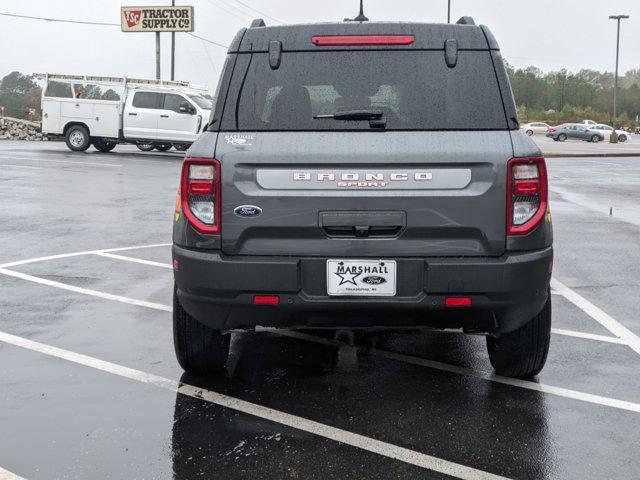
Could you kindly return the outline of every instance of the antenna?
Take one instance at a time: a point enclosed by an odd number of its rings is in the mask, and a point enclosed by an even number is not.
[[[369,19],[364,15],[363,6],[363,0],[360,0],[360,8],[358,16],[353,19],[351,19],[345,18],[344,21],[349,21],[362,22],[369,21]]]

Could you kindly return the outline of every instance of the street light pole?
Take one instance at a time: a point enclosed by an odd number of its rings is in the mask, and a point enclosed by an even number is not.
[[[612,134],[611,139],[612,143],[617,143],[617,134],[615,134],[616,125],[617,121],[617,95],[618,79],[619,57],[620,31],[620,26],[621,20],[631,18],[627,15],[611,15],[608,19],[617,20],[617,32],[616,55],[616,61],[614,82],[613,103],[613,115],[612,122],[614,130]]]
[[[175,69],[175,32],[171,32],[171,63],[170,80],[174,81]],[[172,6],[175,6],[175,0],[172,0]]]
[[[447,23],[451,23],[451,0],[448,0],[448,4],[447,19]]]

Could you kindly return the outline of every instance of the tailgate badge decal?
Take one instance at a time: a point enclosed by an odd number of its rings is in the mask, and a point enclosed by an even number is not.
[[[234,214],[239,217],[244,218],[258,217],[262,214],[262,210],[260,207],[251,205],[242,205],[234,208]]]
[[[254,139],[254,135],[250,134],[225,134],[225,140],[228,145],[241,146],[252,146]]]

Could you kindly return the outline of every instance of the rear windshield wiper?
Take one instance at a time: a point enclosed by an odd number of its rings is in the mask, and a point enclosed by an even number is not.
[[[316,115],[312,118],[317,119],[322,119],[329,118],[337,120],[364,120],[369,121],[369,125],[371,128],[386,129],[386,119],[383,112],[378,110],[363,110],[339,111],[333,114]]]
[[[317,119],[331,118],[337,120],[375,120],[379,119],[383,117],[383,112],[376,110],[361,110],[339,111],[333,114],[329,114],[317,115],[312,118]]]

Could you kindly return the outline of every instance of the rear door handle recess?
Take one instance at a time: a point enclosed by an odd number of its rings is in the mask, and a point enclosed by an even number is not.
[[[130,116],[137,116],[137,113],[133,113],[131,112],[127,114]]]
[[[169,115],[160,115],[161,118],[169,118]]]
[[[384,237],[395,237],[399,235],[406,225],[406,216],[405,212],[391,211],[339,211],[335,212],[320,212],[319,217],[319,225],[328,236],[333,237],[351,238]]]

